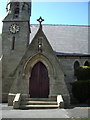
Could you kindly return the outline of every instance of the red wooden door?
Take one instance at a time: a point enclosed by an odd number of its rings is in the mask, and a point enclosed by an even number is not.
[[[33,98],[47,98],[49,94],[49,80],[47,68],[45,66],[42,62],[37,62],[39,63],[35,64],[32,70],[31,75],[29,82],[29,89],[30,97]]]

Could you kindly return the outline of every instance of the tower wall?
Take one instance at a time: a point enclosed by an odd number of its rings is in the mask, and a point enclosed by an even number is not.
[[[8,13],[6,17],[5,17],[3,21],[2,38],[2,52],[3,56],[2,63],[2,94],[3,102],[7,102],[7,96],[10,90],[11,86],[13,82],[13,78],[15,70],[17,67],[25,52],[27,48],[29,42],[30,28],[30,12],[31,12],[30,8],[31,3],[27,3],[21,2],[18,3],[14,2],[10,2],[7,7],[9,6],[9,8],[7,8]],[[18,8],[17,10],[15,9]]]

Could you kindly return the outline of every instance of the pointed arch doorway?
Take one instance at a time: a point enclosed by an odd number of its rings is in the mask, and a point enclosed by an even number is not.
[[[37,62],[39,63],[36,63],[32,69],[31,74],[31,76],[29,80],[29,93],[31,98],[48,98],[49,92],[49,82],[48,71],[46,67],[42,62]]]

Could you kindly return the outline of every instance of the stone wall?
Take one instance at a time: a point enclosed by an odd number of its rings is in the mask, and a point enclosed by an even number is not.
[[[20,26],[20,30],[19,33],[15,34],[15,35],[11,33],[10,34],[9,27],[13,24],[15,23],[13,22],[9,22],[7,25],[7,22],[4,22],[3,27],[3,29],[2,34],[3,32],[2,38],[3,42],[2,40],[2,51],[3,55],[2,64],[2,74],[3,72],[2,76],[3,80],[2,84],[4,89],[3,90],[4,93],[7,94],[7,91],[8,93],[13,82],[13,79],[14,75],[13,77],[14,72],[23,56],[25,53],[27,46],[27,42],[29,39],[29,29],[28,22],[14,22]],[[15,48],[14,50],[10,49],[12,48],[12,44],[13,36],[15,36]],[[6,94],[6,96],[5,99],[7,96]]]
[[[2,58],[2,39],[0,35],[0,103],[2,100],[2,60],[1,62]]]
[[[72,97],[72,88],[71,83],[72,83],[77,80],[74,74],[74,65],[75,61],[78,61],[81,67],[82,66],[83,66],[87,60],[90,64],[90,58],[88,57],[58,57],[59,59],[59,61],[62,67],[65,77],[65,82],[69,91],[69,92]]]

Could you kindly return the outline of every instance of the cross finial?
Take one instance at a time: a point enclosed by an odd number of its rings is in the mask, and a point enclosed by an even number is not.
[[[36,20],[40,23],[40,25],[41,27],[41,23],[45,20],[43,19],[42,19],[41,15],[39,19]]]

